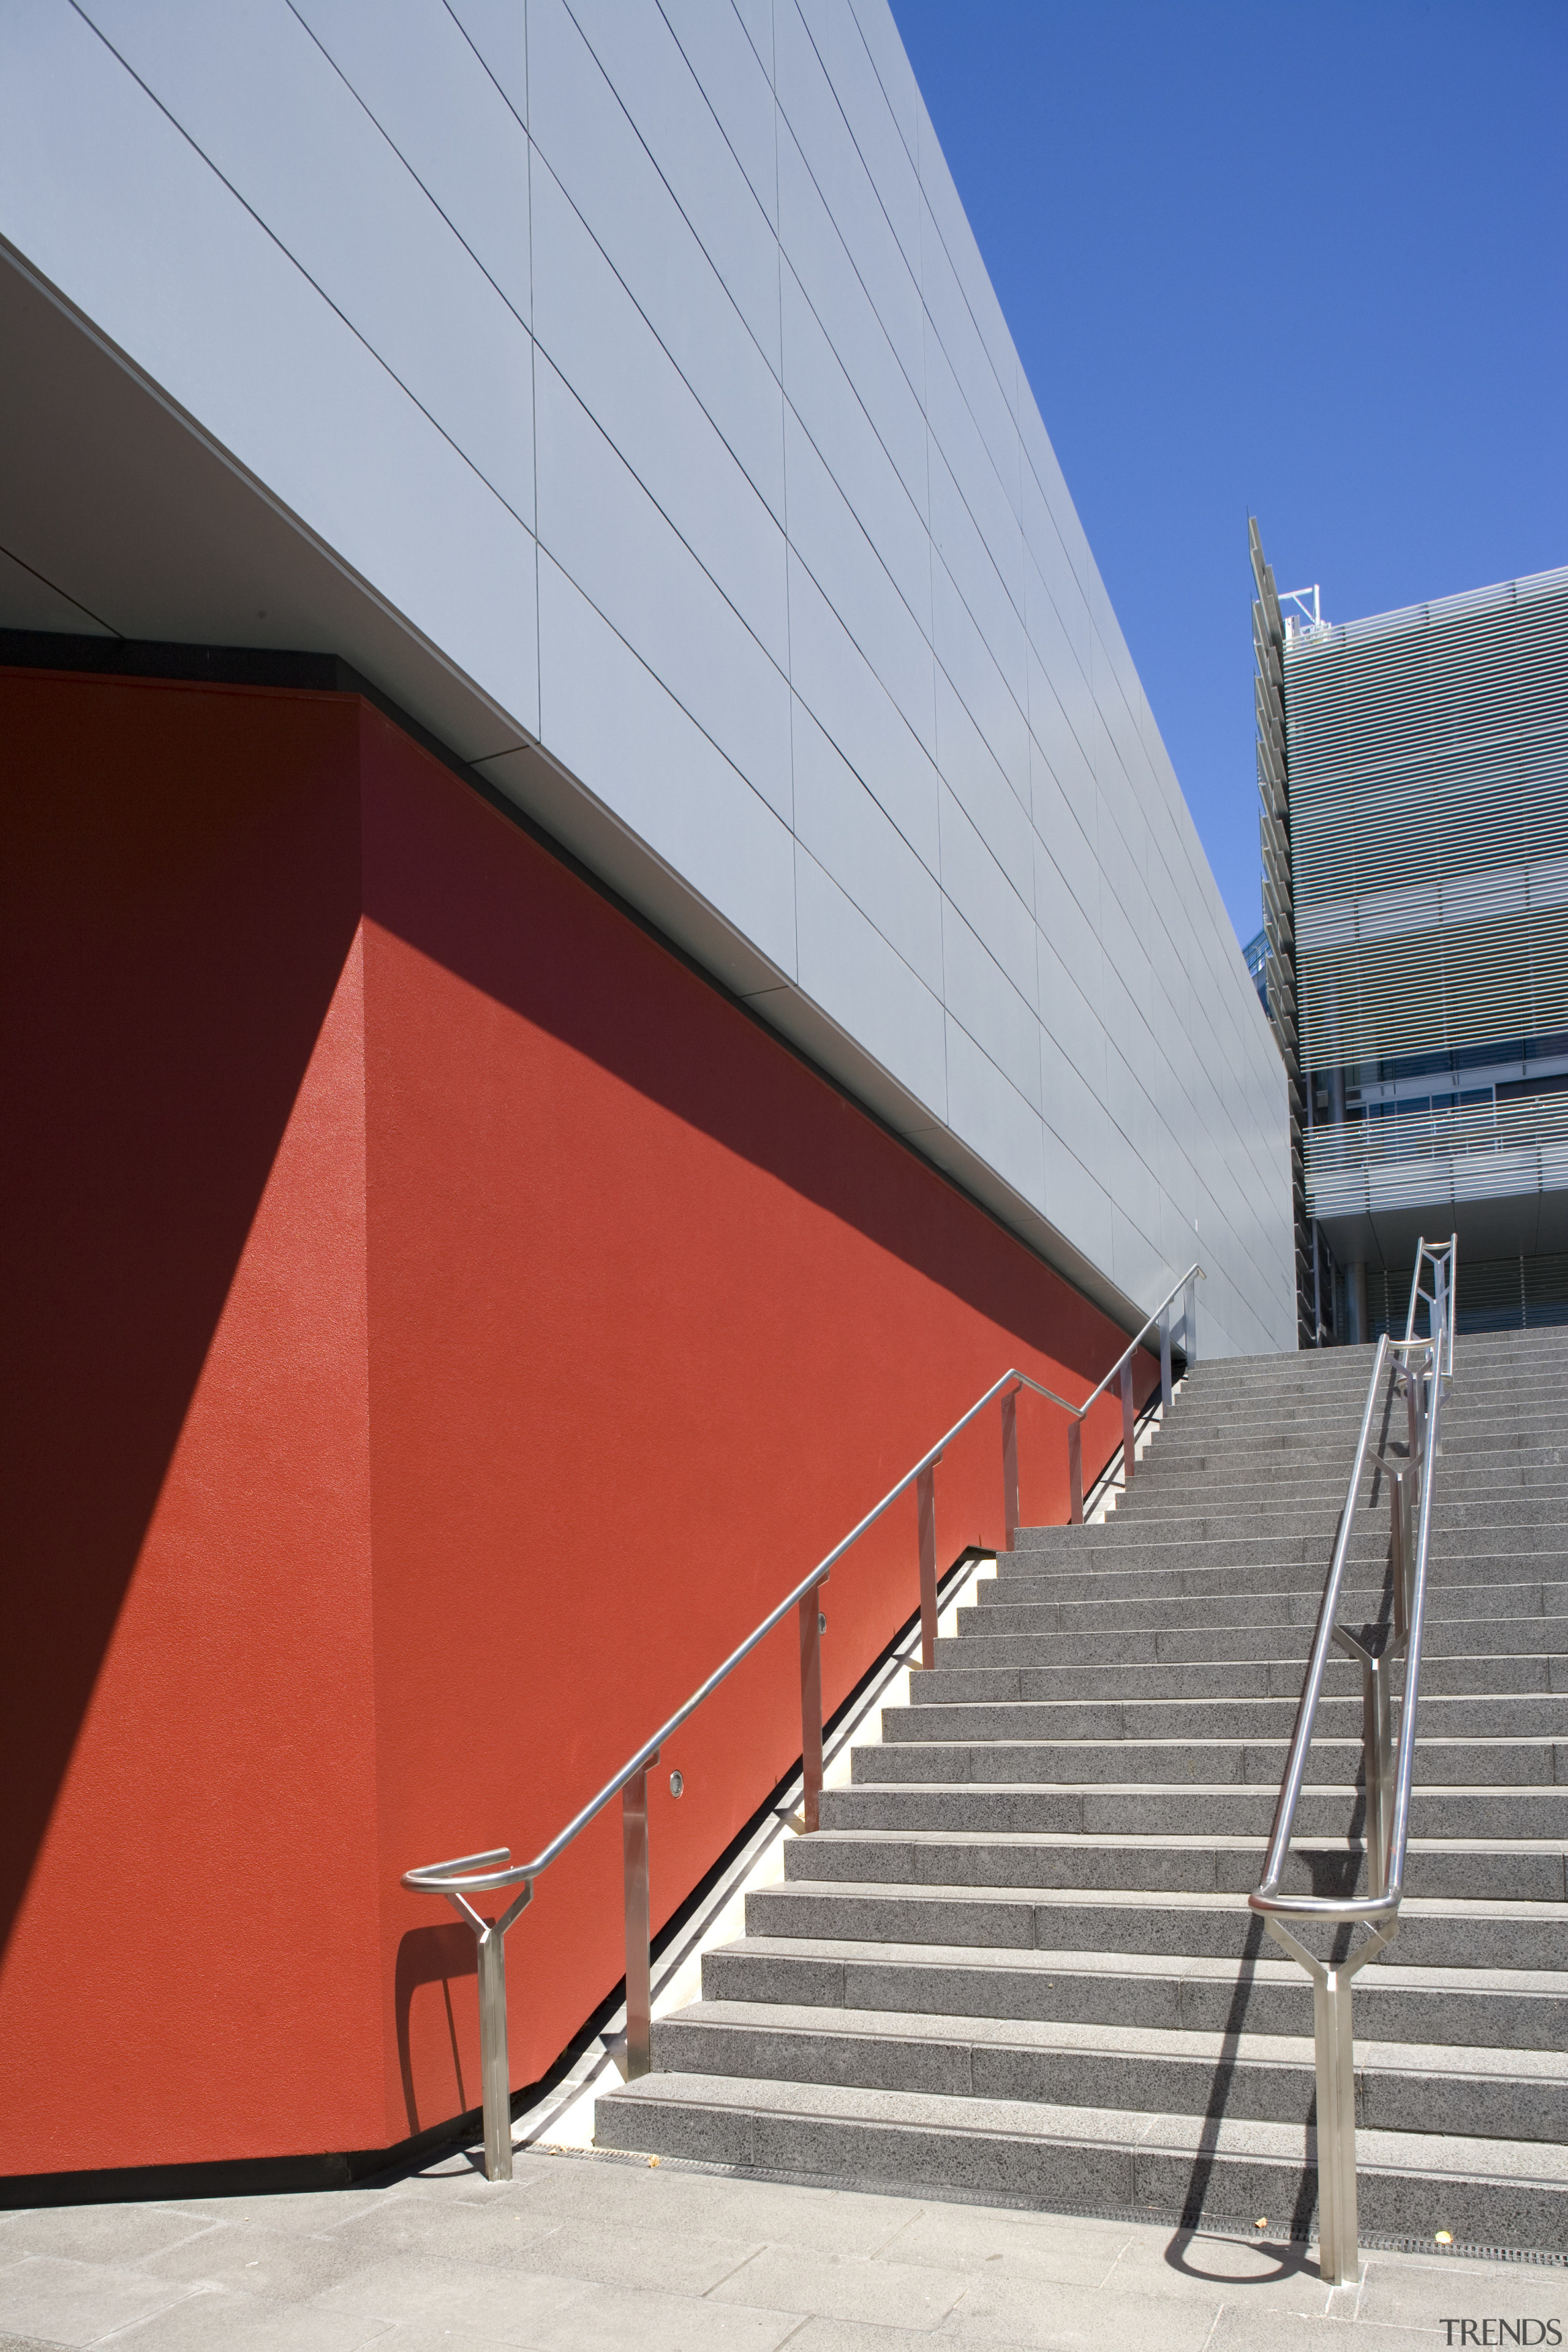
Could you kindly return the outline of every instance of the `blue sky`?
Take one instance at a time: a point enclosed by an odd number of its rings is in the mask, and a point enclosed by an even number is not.
[[[1040,407],[1231,914],[1244,941],[1259,923],[1246,513],[1256,510],[1281,587],[1321,582],[1326,618],[1350,619],[1568,562],[1568,0],[892,0],[894,14]]]

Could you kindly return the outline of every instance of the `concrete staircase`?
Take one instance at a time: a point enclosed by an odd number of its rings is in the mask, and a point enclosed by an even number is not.
[[[792,1842],[784,1885],[748,1897],[746,1937],[705,1958],[702,2000],[654,2027],[652,2074],[597,2102],[597,2144],[829,2178],[1021,2195],[1043,2206],[1146,2210],[1152,2217],[1268,2220],[1305,2237],[1316,2205],[1311,1989],[1249,1914],[1366,1390],[1370,1349],[1197,1367],[1121,1506],[1103,1527],[1025,1529],[904,1708],[884,1710],[881,1744],[857,1749],[852,1786],[825,1793],[821,1832]],[[1439,1464],[1407,1891],[1396,1945],[1356,1979],[1358,2159],[1363,2230],[1491,2245],[1568,2249],[1568,1443],[1563,1411],[1568,1332],[1460,1339]],[[1359,1677],[1348,1662],[1330,1668],[1288,1885],[1323,1892],[1363,1888]],[[1389,1622],[1387,1489],[1369,1475],[1359,1502],[1343,1621]],[[1387,1433],[1405,1452],[1403,1407]]]

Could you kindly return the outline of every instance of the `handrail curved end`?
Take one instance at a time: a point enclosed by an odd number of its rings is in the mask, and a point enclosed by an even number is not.
[[[1274,1893],[1260,1887],[1247,1897],[1249,1908],[1262,1916],[1294,1916],[1331,1923],[1352,1924],[1397,1914],[1402,1899],[1402,1887],[1392,1887],[1383,1895],[1345,1899]]]
[[[400,1884],[405,1890],[443,1895],[493,1891],[517,1884],[531,1875],[529,1866],[510,1867],[510,1849],[504,1847],[411,1869],[401,1874]]]

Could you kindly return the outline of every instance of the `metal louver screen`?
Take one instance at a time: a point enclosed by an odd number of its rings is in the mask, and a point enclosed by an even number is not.
[[[1284,656],[1300,1047],[1304,1068],[1318,1069],[1499,1041],[1568,1028],[1568,568],[1373,620],[1291,637]]]
[[[1432,1203],[1511,1198],[1568,1189],[1568,1093],[1439,1111],[1415,1111],[1370,1121],[1356,1119],[1310,1129],[1305,1138],[1305,1179],[1310,1212],[1314,1217],[1331,1217]]]
[[[1556,1327],[1568,1324],[1568,1255],[1557,1254],[1476,1262],[1461,1257],[1456,1328],[1460,1334]],[[1396,1338],[1404,1335],[1411,1281],[1410,1270],[1367,1269],[1370,1336],[1373,1340],[1386,1331]]]

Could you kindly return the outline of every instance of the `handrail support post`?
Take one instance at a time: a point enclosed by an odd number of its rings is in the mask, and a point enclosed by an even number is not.
[[[1016,1406],[1018,1390],[1015,1388],[1004,1395],[1001,1401],[1005,1548],[1009,1554],[1015,1549],[1019,1519]]]
[[[802,1819],[804,1833],[815,1833],[820,1826],[820,1802],[824,1779],[820,1586],[814,1586],[799,1599],[799,1633],[803,1759]]]
[[[1169,1414],[1173,1401],[1171,1318],[1168,1304],[1160,1313],[1160,1355],[1162,1403],[1164,1412]]]
[[[934,1482],[935,1460],[921,1468],[917,1479],[917,1506],[920,1575],[921,1663],[923,1668],[933,1669],[936,1664],[937,1622],[937,1589]]]
[[[1352,2003],[1353,1977],[1391,1942],[1398,1926],[1378,1929],[1340,1962],[1322,1962],[1301,1944],[1277,1916],[1265,1918],[1266,1932],[1307,1971],[1313,1984],[1316,2093],[1315,2126],[1321,2281],[1332,2287],[1355,2283],[1359,2274]]]
[[[1123,1488],[1130,1489],[1132,1483],[1135,1465],[1135,1413],[1132,1368],[1130,1359],[1122,1362],[1121,1373],[1121,1388],[1123,1446]]]
[[[1414,1462],[1401,1465],[1382,1457],[1382,1465],[1389,1480],[1391,1528],[1390,1538],[1390,1562],[1394,1616],[1394,1648],[1406,1639],[1409,1632],[1415,1557],[1415,1532],[1413,1510],[1413,1490],[1417,1466]]]
[[[651,2063],[651,1971],[647,1768],[659,1761],[657,1749],[643,1767],[628,1780],[622,1790],[626,1958],[626,2079],[630,2082],[648,2074]]]
[[[513,2177],[504,1935],[493,1922],[477,1941],[485,2174],[489,2181],[509,2180]]]
[[[480,2033],[480,2075],[485,2172],[489,2181],[508,2180],[513,2178],[505,1953],[505,1934],[531,1898],[532,1882],[527,1879],[510,1906],[495,1920],[485,1920],[460,1892],[447,1892],[447,1902],[475,1935]],[[476,1866],[506,1863],[510,1857],[505,1848],[466,1859]]]
[[[1369,1891],[1379,1897],[1388,1892],[1391,1860],[1390,1844],[1393,1772],[1390,1696],[1385,1655],[1377,1657],[1363,1656],[1363,1740]]]
[[[1075,1418],[1069,1427],[1068,1436],[1069,1505],[1068,1524],[1078,1526],[1083,1523],[1082,1420]]]
[[[1320,2279],[1328,2285],[1339,2286],[1354,2283],[1359,2272],[1357,2189],[1354,2126],[1354,2085],[1352,1977],[1341,1967],[1321,1968],[1314,1979],[1319,2193]]]

